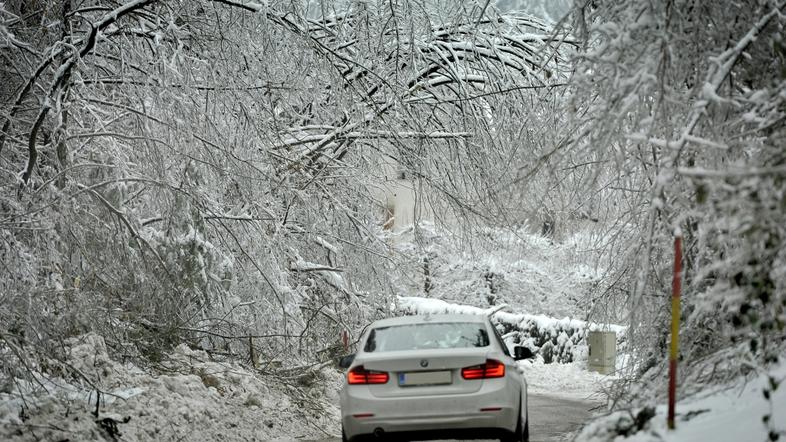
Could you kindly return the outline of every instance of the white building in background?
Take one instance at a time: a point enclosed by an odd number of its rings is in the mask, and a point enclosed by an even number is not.
[[[413,225],[416,221],[433,220],[432,211],[428,202],[420,192],[412,178],[411,174],[394,164],[387,164],[385,168],[385,181],[381,184],[380,191],[377,197],[382,208],[381,221],[385,230],[398,231]]]

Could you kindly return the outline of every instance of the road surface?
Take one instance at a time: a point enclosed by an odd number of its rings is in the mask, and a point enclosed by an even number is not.
[[[589,410],[599,405],[596,403],[573,399],[569,399],[531,394],[528,396],[529,402],[530,436],[530,442],[540,442],[572,440],[572,436],[591,418],[592,414]]]
[[[585,423],[591,418],[593,412],[589,410],[599,405],[595,403],[576,399],[568,399],[543,395],[529,394],[530,442],[536,442],[569,441],[581,427]],[[318,442],[340,442],[340,438],[335,439],[325,439]]]

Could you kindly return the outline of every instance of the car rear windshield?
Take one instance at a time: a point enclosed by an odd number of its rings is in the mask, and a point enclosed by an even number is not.
[[[377,352],[428,349],[484,347],[489,346],[489,337],[485,327],[482,323],[466,322],[447,322],[445,323],[434,323],[412,324],[384,327],[372,329],[364,347],[364,352]]]

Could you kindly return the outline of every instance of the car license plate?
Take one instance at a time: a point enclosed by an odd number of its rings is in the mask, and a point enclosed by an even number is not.
[[[450,384],[452,381],[451,371],[428,371],[424,372],[407,372],[398,374],[398,382],[400,386],[440,385],[445,384]]]

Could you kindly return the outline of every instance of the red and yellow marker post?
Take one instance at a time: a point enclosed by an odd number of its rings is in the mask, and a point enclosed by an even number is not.
[[[674,261],[674,269],[672,285],[672,310],[671,333],[669,370],[669,383],[668,414],[667,421],[669,429],[675,429],[675,410],[676,392],[677,362],[679,346],[680,310],[681,277],[682,269],[682,238],[680,233],[675,236],[674,249],[675,256]]]

